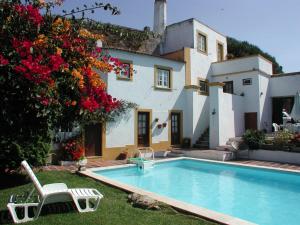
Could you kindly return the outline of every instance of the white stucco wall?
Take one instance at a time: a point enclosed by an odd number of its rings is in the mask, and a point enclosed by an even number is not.
[[[224,48],[224,56],[226,59],[227,53],[227,38],[223,35],[214,30],[206,25],[196,20],[194,20],[194,49],[197,49],[197,31],[199,31],[202,33],[206,34],[207,38],[207,45],[208,51],[207,58],[208,58],[210,62],[216,62],[217,60],[217,41],[223,44]]]
[[[218,76],[214,76],[213,79],[214,82],[220,82],[233,81],[234,90],[234,94],[239,95],[244,94],[244,99],[247,104],[244,104],[244,112],[257,112],[257,125],[258,129],[265,129],[270,132],[272,128],[272,109],[271,88],[269,83],[270,79],[270,76],[263,74],[261,74],[257,71],[253,71],[245,73],[237,74],[233,74]],[[252,85],[243,85],[243,79],[249,79],[250,77],[252,80]]]
[[[258,103],[259,95],[259,84],[258,73],[255,71],[251,72],[245,73],[219,76],[214,76],[213,78],[213,82],[220,82],[233,81],[234,90],[234,94],[239,95],[240,95],[244,92],[244,97],[247,104],[245,104],[245,112],[259,112],[259,107]],[[249,78],[253,79],[252,80],[252,85],[243,85],[243,79],[247,79]]]
[[[212,69],[211,71],[213,75],[220,75],[233,73],[237,73],[255,70],[258,70],[271,75],[272,73],[272,63],[265,59],[260,56],[256,55],[257,56],[244,57],[244,58],[229,60],[222,62],[213,63],[212,65]]]
[[[270,84],[270,78],[269,76],[261,75],[262,74],[258,75],[259,83],[259,104],[258,123],[258,129],[263,130],[270,132],[272,131],[272,99],[270,95],[271,91]]]
[[[219,109],[221,110],[220,113],[221,113],[219,122],[220,135],[219,139],[220,141],[220,145],[225,145],[229,138],[235,137],[239,137],[243,135],[245,130],[244,125],[244,110],[245,98],[240,96],[224,93],[221,95]]]
[[[298,90],[299,92],[300,90],[300,72],[298,75],[284,76],[273,76],[270,80],[270,84],[271,88],[270,93],[271,97],[275,97],[294,96]]]
[[[198,91],[187,90],[191,93],[192,99],[187,99],[187,101],[191,101],[192,102],[192,106],[193,107],[188,110],[192,112],[192,121],[191,125],[192,131],[191,137],[192,143],[193,145],[198,140],[202,133],[208,128],[209,128],[209,97],[202,95],[200,95]]]
[[[164,53],[168,53],[171,52],[176,51],[185,47],[187,47],[191,48],[194,46],[193,29],[193,22],[192,20],[188,20],[186,21],[174,24],[167,26],[165,33],[164,48]]]
[[[246,104],[244,97],[240,96],[223,93],[222,87],[217,86],[213,86],[210,90],[210,100],[211,98],[210,107],[210,148],[214,148],[221,145],[225,145],[229,138],[235,137],[242,136],[245,130],[244,123],[244,104]]]
[[[109,53],[114,57],[121,59],[133,61],[133,68],[135,72],[133,75],[133,80],[131,81],[118,80],[113,72],[107,76],[108,86],[107,90],[110,95],[119,99],[123,99],[138,104],[140,109],[152,109],[152,143],[158,143],[162,141],[168,141],[168,127],[161,129],[157,129],[153,119],[157,118],[159,119],[159,123],[168,123],[169,110],[186,110],[186,98],[184,90],[185,72],[185,68],[184,63],[169,60],[140,54],[131,53],[115,50],[110,50]],[[134,111],[132,111],[129,115],[115,123],[107,123],[106,146],[107,148],[120,147],[127,145],[134,145],[135,134]],[[172,91],[154,90],[154,66],[159,65],[173,68],[173,76],[172,74],[173,87]],[[187,119],[184,112],[183,124],[185,124]],[[186,129],[184,129],[183,136],[185,136]]]

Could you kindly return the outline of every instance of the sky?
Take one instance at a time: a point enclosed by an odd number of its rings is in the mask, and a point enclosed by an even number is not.
[[[223,34],[241,40],[245,40],[260,47],[263,50],[274,56],[283,67],[284,72],[293,72],[300,71],[300,0],[167,0],[168,7],[167,12],[167,18],[168,24],[170,24],[191,18],[195,18]],[[153,21],[154,0],[102,0],[103,3],[110,3],[121,10],[121,15],[113,16],[108,12],[97,9],[94,14],[88,14],[88,17],[100,21],[139,29],[143,29],[146,26],[152,27]],[[89,5],[93,4],[96,0],[65,0],[62,7],[55,9],[55,13],[61,13],[63,8],[69,10],[73,8],[79,7],[85,4]]]

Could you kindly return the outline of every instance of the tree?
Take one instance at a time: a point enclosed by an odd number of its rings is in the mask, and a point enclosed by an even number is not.
[[[124,108],[124,102],[116,99],[107,94],[105,84],[97,71],[108,73],[112,71],[116,73],[126,73],[123,64],[117,59],[110,56],[100,48],[96,46],[96,41],[105,38],[101,35],[92,33],[81,26],[82,20],[68,19],[61,16],[52,17],[50,9],[61,1],[46,3],[42,0],[29,0],[25,1],[11,0],[2,0],[0,4],[0,107],[0,173],[11,171],[18,167],[21,160],[26,159],[33,165],[42,165],[44,162],[50,148],[51,138],[50,132],[59,125],[86,122],[97,119],[105,120]],[[109,5],[100,4],[88,9],[103,8],[116,14],[116,8]],[[46,14],[42,15],[40,11],[46,8]],[[78,11],[73,11],[70,15],[74,14]]]
[[[269,60],[273,63],[273,70],[275,74],[282,73],[283,73],[283,71],[282,67],[276,60],[276,58],[267,53],[263,51],[258,47],[246,41],[239,41],[233,38],[229,37],[227,37],[227,41],[228,55],[232,57],[233,58],[248,56],[258,54],[262,55],[264,57]]]

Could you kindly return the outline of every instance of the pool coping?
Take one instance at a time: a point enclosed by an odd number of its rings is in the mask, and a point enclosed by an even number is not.
[[[134,164],[124,164],[126,165],[121,165],[106,167],[101,167],[91,168],[84,171],[78,172],[81,174],[94,179],[128,192],[141,194],[142,195],[146,195],[156,200],[164,203],[181,210],[198,216],[205,219],[219,223],[223,224],[238,225],[254,225],[255,223],[237,218],[232,216],[221,213],[202,207],[187,203],[167,197],[148,191],[126,184],[113,180],[101,175],[95,174],[94,171],[104,170],[108,170],[122,168],[134,167]],[[253,168],[267,169],[268,170],[289,172],[296,173],[300,174],[300,171],[296,170],[263,166],[255,165],[249,165],[236,162],[226,162],[211,160],[194,158],[186,157],[177,157],[179,158],[162,159],[157,162],[167,162],[180,160],[184,159],[188,159],[198,161],[210,162],[228,165],[240,166],[244,167]]]

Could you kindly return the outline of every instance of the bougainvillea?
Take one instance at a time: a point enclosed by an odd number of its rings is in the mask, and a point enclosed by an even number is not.
[[[76,161],[80,160],[84,158],[85,150],[80,141],[81,140],[74,138],[76,139],[71,139],[67,141],[67,142],[63,144],[63,156],[64,160]]]
[[[1,129],[0,136],[2,141],[0,147],[0,163],[9,154],[18,150],[10,150],[12,143],[16,143],[22,150],[23,141],[35,136],[44,136],[45,142],[49,142],[49,131],[59,125],[85,121],[104,118],[123,107],[122,102],[107,94],[105,82],[101,78],[100,74],[106,74],[114,71],[118,73],[124,69],[118,59],[111,57],[108,53],[97,46],[97,41],[105,39],[104,35],[94,34],[81,27],[81,20],[69,19],[58,16],[54,17],[47,13],[41,15],[41,10],[46,9],[49,13],[49,8],[62,1],[50,2],[33,0],[21,1],[13,1],[5,0],[0,2],[0,92],[1,96],[0,103],[1,107],[0,122]],[[10,167],[0,165],[0,172]],[[21,158],[29,158],[28,153],[24,153]]]

